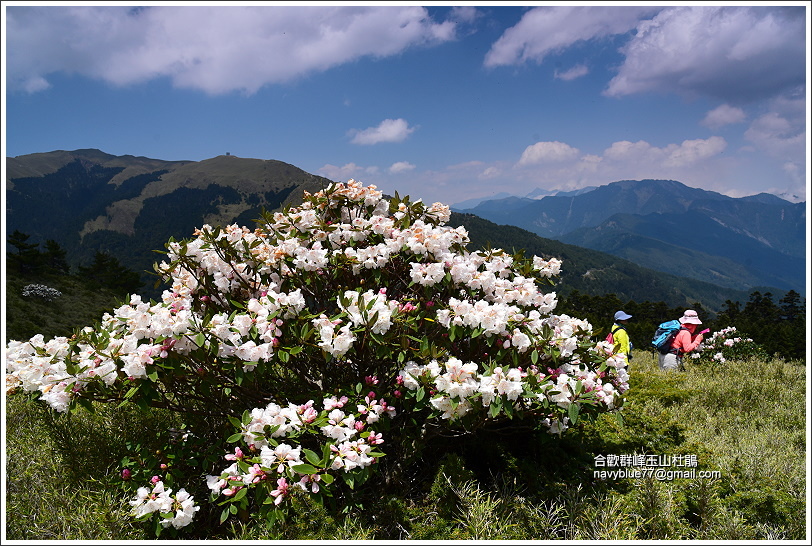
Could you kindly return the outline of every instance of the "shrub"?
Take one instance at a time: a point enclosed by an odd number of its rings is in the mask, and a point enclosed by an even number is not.
[[[741,337],[735,326],[729,326],[715,332],[702,342],[699,348],[691,354],[692,362],[699,364],[723,364],[729,360],[742,360],[755,358],[763,360],[768,356],[765,350],[751,338]]]
[[[191,240],[168,242],[167,260],[155,266],[170,286],[158,302],[146,302],[134,294],[98,324],[46,342],[41,334],[25,342],[9,341],[6,364],[8,392],[30,391],[59,412],[92,407],[94,402],[133,403],[146,412],[158,407],[182,417],[180,428],[153,432],[160,448],[137,444],[122,462],[121,486],[137,496],[131,501],[137,518],[151,521],[157,534],[187,526],[194,518],[245,521],[257,516],[280,523],[304,494],[335,513],[401,486],[403,472],[431,438],[451,429],[465,433],[515,419],[557,435],[576,423],[619,408],[628,385],[625,357],[613,355],[607,342],[591,342],[592,326],[586,321],[553,313],[557,295],[541,291],[558,275],[561,261],[496,250],[469,253],[465,229],[447,227],[449,207],[399,198],[387,200],[375,189],[352,181],[306,196],[302,205],[265,217],[260,229],[203,226]],[[378,488],[359,487],[374,478]]]
[[[21,294],[23,297],[32,298],[30,297],[39,298],[48,301],[53,301],[62,295],[60,291],[43,284],[28,284],[22,289]]]

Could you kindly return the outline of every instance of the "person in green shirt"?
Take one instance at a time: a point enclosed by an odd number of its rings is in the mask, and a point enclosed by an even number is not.
[[[632,358],[632,349],[633,345],[625,329],[625,325],[632,316],[621,310],[615,313],[614,318],[614,323],[611,330],[614,340],[614,350],[615,354],[625,354],[629,363]]]

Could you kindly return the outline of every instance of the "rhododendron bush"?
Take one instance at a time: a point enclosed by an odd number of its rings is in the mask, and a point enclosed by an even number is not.
[[[202,226],[190,240],[168,242],[166,260],[155,267],[168,286],[159,302],[146,302],[134,294],[120,307],[72,337],[9,342],[6,361],[7,392],[31,392],[60,413],[96,402],[134,403],[144,409],[163,408],[189,417],[186,430],[150,432],[167,438],[161,456],[127,458],[121,479],[141,485],[132,503],[136,518],[156,518],[156,528],[180,528],[193,521],[201,500],[210,501],[222,521],[233,515],[281,518],[300,494],[339,508],[343,498],[369,480],[396,487],[405,467],[434,436],[491,427],[512,419],[557,435],[582,419],[619,409],[628,385],[625,356],[613,354],[609,344],[591,341],[592,327],[587,321],[555,313],[556,293],[547,290],[560,272],[561,261],[494,250],[469,252],[467,231],[445,225],[451,215],[447,206],[384,196],[373,187],[350,181],[304,197],[302,205],[264,216],[259,228]],[[199,456],[197,450],[221,450],[216,459]]]
[[[767,357],[766,351],[752,339],[743,335],[733,326],[728,326],[717,331],[703,340],[697,351],[691,355],[695,363],[704,364],[724,364],[727,360],[752,358],[763,359]]]

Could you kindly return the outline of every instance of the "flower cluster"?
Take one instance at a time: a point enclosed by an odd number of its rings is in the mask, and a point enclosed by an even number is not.
[[[42,284],[28,284],[22,289],[21,294],[24,297],[34,297],[46,300],[47,301],[52,301],[63,295],[59,290],[52,288]]]
[[[451,215],[448,206],[385,197],[374,187],[351,181],[305,195],[302,205],[266,215],[259,228],[202,226],[190,240],[167,242],[166,260],[155,266],[168,285],[159,302],[147,302],[135,294],[101,319],[97,328],[85,328],[72,337],[9,342],[6,354],[6,392],[32,391],[57,411],[67,411],[81,401],[125,401],[209,415],[225,424],[243,411],[239,433],[228,440],[244,442],[246,451],[229,453],[233,464],[207,482],[212,493],[243,503],[248,489],[256,490],[256,502],[281,505],[294,486],[320,490],[337,475],[354,485],[373,468],[385,432],[388,446],[423,436],[411,429],[421,420],[432,420],[436,427],[468,427],[499,419],[528,418],[551,433],[559,433],[582,417],[620,409],[628,382],[625,358],[606,343],[591,341],[592,326],[586,321],[555,313],[557,294],[544,290],[560,272],[561,260],[510,254],[500,249],[469,252],[467,230],[445,226]],[[189,480],[212,471],[189,472]]]
[[[271,505],[283,508],[295,490],[317,496],[331,493],[329,489],[337,477],[354,484],[365,479],[364,469],[374,465],[384,454],[379,448],[384,442],[383,434],[369,427],[384,418],[391,419],[397,414],[396,409],[371,391],[353,404],[347,396],[326,398],[322,402],[322,410],[318,411],[312,399],[301,405],[289,404],[284,408],[274,403],[245,413],[238,432],[230,440],[245,443],[246,449],[238,447],[223,457],[232,463],[217,475],[207,475],[207,483],[213,501],[223,496],[227,504],[247,506],[246,492],[251,490],[266,509]],[[307,449],[300,442],[304,437],[315,449]],[[223,518],[227,516],[232,507],[228,506],[223,510]],[[378,378],[370,378],[370,383],[376,383]]]
[[[625,355],[613,355],[605,361],[609,367],[614,368],[614,373],[590,370],[575,363],[562,364],[559,368],[543,370],[532,364],[528,369],[491,366],[481,370],[479,365],[473,362],[464,363],[453,357],[443,363],[433,360],[424,366],[411,361],[401,370],[397,380],[409,391],[427,390],[433,394],[429,402],[440,414],[441,420],[458,421],[471,411],[493,412],[503,408],[509,412],[533,412],[539,415],[549,413],[544,419],[544,425],[553,433],[560,433],[567,429],[573,414],[577,415],[583,407],[601,405],[611,410],[621,403],[621,395],[628,387]],[[565,410],[565,415],[547,411],[552,405]]]
[[[724,364],[728,359],[764,358],[766,354],[763,348],[748,337],[742,336],[734,326],[729,326],[715,332],[703,340],[699,348],[692,355],[696,363]]]
[[[132,513],[135,518],[141,520],[147,519],[157,512],[160,517],[160,524],[165,528],[171,526],[177,530],[190,524],[200,507],[195,505],[193,497],[182,488],[173,496],[171,488],[166,488],[163,482],[156,475],[152,480],[153,485],[152,490],[148,487],[139,487],[136,498],[129,502],[133,507]]]

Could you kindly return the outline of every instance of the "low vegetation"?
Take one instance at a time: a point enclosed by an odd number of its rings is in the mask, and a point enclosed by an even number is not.
[[[207,523],[202,519],[188,539],[344,539],[351,540],[384,539],[440,540],[492,539],[626,539],[801,540],[806,536],[805,415],[806,373],[802,361],[731,359],[721,365],[689,365],[685,372],[660,371],[652,354],[642,351],[634,358],[622,425],[610,414],[567,431],[562,438],[506,434],[499,441],[484,443],[476,435],[437,442],[414,468],[408,489],[335,517],[299,498],[296,513],[284,524],[244,526],[238,523],[217,524],[216,514]],[[139,439],[142,429],[170,416],[156,414],[146,423],[133,408],[98,408],[98,412],[57,415],[42,405],[16,395],[7,400],[7,473],[6,510],[8,539],[123,540],[149,538],[149,529],[128,516],[128,506],[109,485],[120,478],[119,464],[128,443]],[[696,471],[719,471],[715,478],[685,477],[659,480],[654,477],[597,479],[594,472],[621,469],[596,466],[596,456],[650,454],[677,461],[696,456]],[[665,470],[687,470],[674,464]]]

